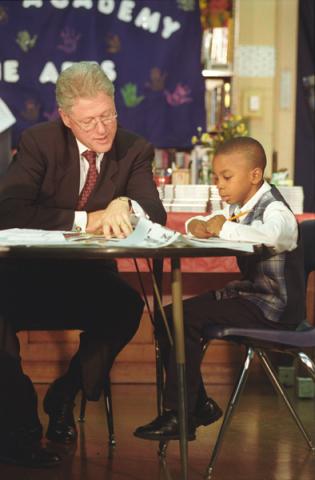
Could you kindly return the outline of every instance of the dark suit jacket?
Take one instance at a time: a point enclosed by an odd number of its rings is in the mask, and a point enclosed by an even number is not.
[[[103,297],[111,278],[102,271],[116,266],[105,264],[89,265],[90,269],[86,272],[87,266],[76,262],[77,266],[61,262],[47,262],[24,262],[0,264],[0,275],[1,313],[13,321],[15,329],[31,328],[58,328],[61,322],[64,328],[77,328],[100,332],[100,324],[107,328],[105,338],[111,338],[109,347],[99,336],[88,337],[88,341],[81,341],[79,352],[82,366],[84,389],[89,399],[97,399],[102,389],[104,378],[117,354],[134,334],[140,320],[142,304],[126,292],[126,287],[116,282],[117,288],[106,303]],[[23,133],[17,154],[7,173],[0,178],[0,229],[19,227],[55,230],[72,230],[79,193],[80,169],[79,154],[76,141],[71,131],[60,120],[36,125]],[[154,153],[153,147],[142,138],[119,127],[111,150],[103,159],[96,187],[89,198],[85,209],[89,212],[105,208],[117,196],[126,196],[137,201],[154,222],[165,224],[166,214],[153,181],[151,165]],[[115,316],[104,322],[104,302],[111,315],[118,303],[126,307],[124,328],[120,327]],[[78,265],[85,274],[85,294],[78,303]],[[9,352],[13,357],[19,354],[16,340],[13,334]],[[82,300],[88,306],[89,316],[82,310]],[[86,321],[87,327],[74,323]],[[57,305],[58,313],[51,307]],[[121,302],[121,298],[130,300]],[[37,291],[37,299],[33,298]]]
[[[79,153],[75,139],[71,131],[58,120],[37,125],[26,130],[22,135],[17,154],[8,171],[0,180],[0,229],[17,227],[22,228],[37,228],[55,230],[72,230],[75,209],[78,200],[80,175]],[[153,146],[139,136],[118,127],[112,148],[105,156],[101,165],[101,170],[96,186],[89,199],[85,209],[89,212],[105,208],[116,196],[127,196],[137,201],[148,214],[152,221],[165,224],[166,214],[153,181],[151,165],[154,153]]]

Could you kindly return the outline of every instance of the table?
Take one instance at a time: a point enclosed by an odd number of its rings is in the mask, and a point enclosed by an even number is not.
[[[171,263],[172,302],[173,306],[174,335],[178,380],[178,406],[180,438],[180,454],[183,480],[188,480],[188,453],[187,430],[187,398],[185,376],[185,355],[183,319],[181,264],[181,258],[214,257],[242,255],[242,252],[225,248],[193,247],[185,247],[171,246],[160,248],[131,248],[96,246],[76,243],[63,246],[24,246],[0,247],[0,260],[13,261],[20,259],[48,259],[83,260],[99,260],[129,258],[135,258],[156,259],[169,258]]]
[[[197,273],[199,272],[224,273],[237,273],[239,270],[235,257],[223,257],[207,257],[183,258],[181,265],[181,272]],[[206,213],[200,212],[167,212],[167,227],[185,234],[185,222],[190,218],[197,215],[206,215]],[[134,271],[134,266],[131,260],[127,258],[119,260],[118,264],[119,266],[119,271],[124,272]],[[296,217],[299,223],[306,220],[315,219],[315,213],[304,213],[302,214],[297,214]],[[171,271],[170,263],[167,260],[164,264],[164,271]],[[145,264],[140,261],[140,265],[145,271],[146,267]]]

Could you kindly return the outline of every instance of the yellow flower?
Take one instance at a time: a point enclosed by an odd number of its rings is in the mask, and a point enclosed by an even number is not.
[[[204,143],[211,143],[211,138],[209,134],[210,133],[203,133],[201,136],[201,142]]]
[[[198,140],[197,136],[193,136],[191,140],[192,144],[196,144],[198,141]]]
[[[244,133],[245,129],[245,125],[242,123],[240,124],[236,127],[236,132],[240,134]]]

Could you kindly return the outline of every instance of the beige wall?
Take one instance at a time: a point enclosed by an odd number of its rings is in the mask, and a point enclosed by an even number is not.
[[[235,0],[235,74],[233,82],[233,108],[235,112],[247,113],[244,107],[246,99],[249,93],[260,96],[261,104],[261,110],[257,116],[250,116],[250,134],[257,139],[264,145],[268,158],[267,176],[271,175],[271,163],[273,150],[278,153],[278,168],[288,167],[292,179],[294,167],[294,134],[295,104],[297,33],[298,0]],[[246,50],[258,51],[253,62],[257,67],[248,73],[246,67]],[[274,53],[275,63],[266,61],[266,70],[259,68],[265,51]]]
[[[279,168],[288,167],[292,179],[293,178],[294,170],[295,129],[296,88],[297,64],[298,16],[298,0],[277,0],[277,17],[276,40],[278,58],[275,81],[275,97],[276,97],[274,114],[275,130],[275,148],[278,152],[278,164]]]

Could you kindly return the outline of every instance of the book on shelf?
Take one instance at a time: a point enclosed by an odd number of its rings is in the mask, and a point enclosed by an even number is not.
[[[206,79],[206,84],[205,103],[207,115],[207,123],[206,127],[208,132],[215,131],[217,127],[221,122],[224,116],[229,113],[231,100],[230,95],[230,88],[231,90],[230,82],[223,79],[215,78],[213,79]]]
[[[213,69],[220,68],[227,69],[231,67],[233,59],[233,20],[231,17],[225,26],[218,26],[210,28],[204,30],[202,39],[201,60],[206,69]]]

